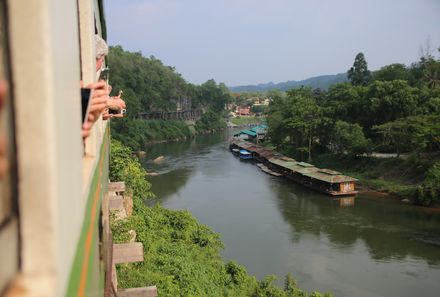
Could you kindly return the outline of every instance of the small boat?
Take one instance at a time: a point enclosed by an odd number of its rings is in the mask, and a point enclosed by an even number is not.
[[[253,158],[252,155],[252,153],[247,150],[241,149],[239,151],[239,155],[240,159],[247,160],[249,160]]]
[[[271,170],[266,166],[264,164],[260,163],[256,165],[264,172],[271,175],[278,177],[282,176],[282,174]]]
[[[233,154],[237,156],[239,155],[239,149],[237,148],[233,148],[232,150],[231,148],[232,154]]]

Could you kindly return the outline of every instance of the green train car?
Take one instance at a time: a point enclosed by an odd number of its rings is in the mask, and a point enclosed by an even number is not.
[[[94,41],[95,33],[106,39],[102,0],[0,0],[0,80],[8,85],[7,99],[1,113],[0,132],[6,136],[7,149],[4,155],[10,165],[0,182],[0,297],[120,296],[109,288],[109,271],[108,254],[102,216],[102,202],[108,190],[109,138],[109,123],[101,119],[96,122],[87,140],[83,142],[81,131],[81,112],[80,79],[86,84],[97,81]]]

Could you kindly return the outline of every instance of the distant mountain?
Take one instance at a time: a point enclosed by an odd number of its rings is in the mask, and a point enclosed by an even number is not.
[[[310,87],[313,89],[319,88],[322,90],[327,90],[330,85],[348,81],[346,72],[334,75],[323,75],[309,78],[304,80],[298,81],[291,81],[276,83],[271,82],[262,84],[230,87],[229,88],[231,92],[264,92],[270,90],[276,89],[285,91],[294,88],[298,88],[302,86],[306,87]]]

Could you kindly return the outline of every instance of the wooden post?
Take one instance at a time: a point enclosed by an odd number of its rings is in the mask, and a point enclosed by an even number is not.
[[[113,264],[127,263],[142,262],[143,260],[144,253],[143,252],[143,244],[139,242],[133,242],[135,243],[113,244]]]
[[[117,292],[117,297],[157,297],[158,295],[156,286],[149,286],[151,287],[134,288],[121,290]]]

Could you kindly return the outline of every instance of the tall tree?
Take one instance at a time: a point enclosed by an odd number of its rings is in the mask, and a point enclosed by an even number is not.
[[[301,88],[289,90],[286,98],[279,98],[271,102],[268,120],[269,128],[269,133],[273,143],[280,147],[286,146],[290,149],[293,149],[303,157],[306,152],[308,155],[308,160],[311,161],[312,146],[317,137],[317,129],[321,121],[321,110],[313,96],[313,91],[309,88]]]
[[[363,53],[361,52],[356,55],[355,60],[353,65],[348,71],[348,77],[352,84],[355,85],[367,85],[371,78],[371,73],[368,69],[368,66]]]

